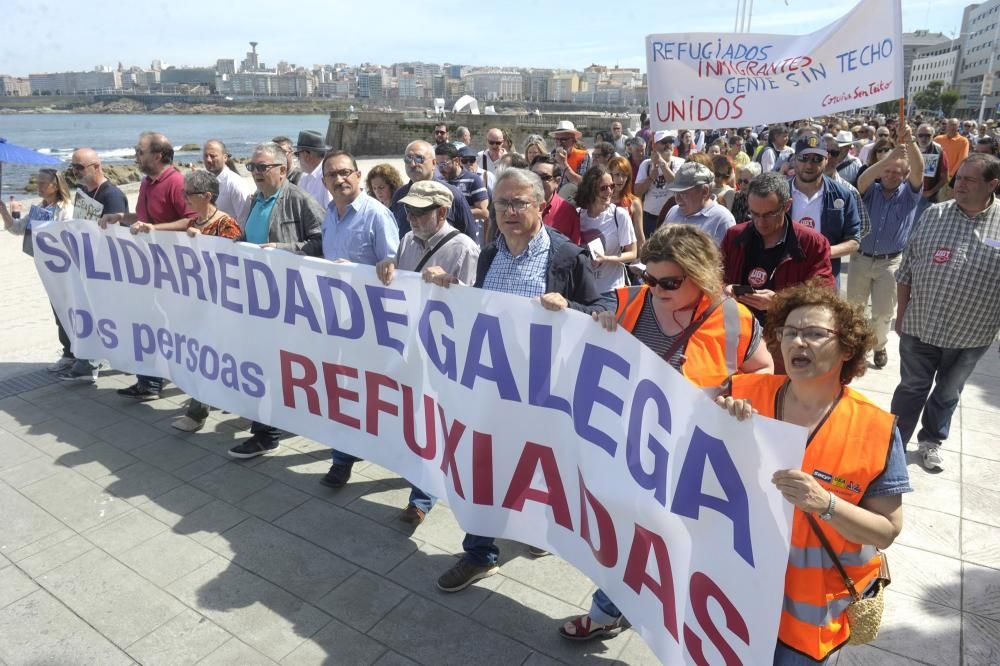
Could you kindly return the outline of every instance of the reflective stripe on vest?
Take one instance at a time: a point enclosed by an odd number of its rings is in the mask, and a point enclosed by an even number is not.
[[[727,372],[730,376],[736,374],[739,368],[738,349],[741,328],[740,323],[740,315],[737,300],[726,298],[721,305],[723,310],[725,337],[725,355]]]
[[[642,288],[634,289],[630,289],[626,287],[618,290],[619,299],[623,290],[627,293],[627,297],[623,306],[619,305],[619,311],[617,317],[617,323],[625,328],[630,332],[632,331],[638,318],[638,311],[635,315],[633,320],[626,325],[626,320],[630,318],[630,308],[637,299],[645,297],[646,290]]]
[[[836,620],[844,613],[852,601],[850,597],[836,599],[825,605],[816,605],[800,601],[796,601],[785,595],[783,603],[783,610],[802,622],[819,627],[824,627]]]
[[[834,563],[822,546],[814,547],[792,547],[789,552],[789,566],[800,568],[834,568]],[[865,545],[858,551],[849,551],[838,553],[841,563],[846,567],[859,567],[868,564],[878,551],[874,546]]]

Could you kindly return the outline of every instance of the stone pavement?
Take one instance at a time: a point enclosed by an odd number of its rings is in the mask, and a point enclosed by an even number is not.
[[[20,239],[0,233],[0,282],[3,286],[4,340],[0,353],[0,402],[0,664],[446,664],[657,663],[634,631],[605,642],[575,646],[555,633],[564,618],[586,610],[593,584],[555,556],[533,560],[522,545],[504,542],[501,573],[453,596],[436,591],[435,580],[460,554],[462,533],[447,506],[438,506],[413,533],[394,518],[407,496],[407,483],[376,465],[360,464],[349,486],[337,493],[317,483],[330,464],[326,447],[300,437],[284,441],[278,455],[238,463],[225,456],[228,446],[245,436],[246,421],[215,411],[204,431],[186,436],[168,426],[181,409],[186,397],[173,388],[158,402],[134,404],[114,394],[131,379],[123,374],[103,375],[95,387],[50,383],[43,369],[58,349],[51,311],[31,261],[20,253]],[[882,634],[875,646],[845,649],[838,659],[842,666],[916,664],[975,666],[1000,663],[1000,363],[992,349],[966,388],[941,473],[929,475],[912,459],[909,469],[916,492],[906,496],[904,531],[889,552],[893,576]],[[888,369],[870,372],[857,385],[887,409],[899,368],[892,356]]]

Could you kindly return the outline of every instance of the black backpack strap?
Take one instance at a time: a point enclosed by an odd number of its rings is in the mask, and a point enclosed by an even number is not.
[[[462,233],[462,232],[456,229],[449,233],[434,246],[420,261],[415,268],[415,272],[420,272],[425,265],[436,252],[451,240]]]

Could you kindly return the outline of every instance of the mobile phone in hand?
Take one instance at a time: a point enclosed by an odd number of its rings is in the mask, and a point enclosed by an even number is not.
[[[736,296],[741,296],[752,295],[755,290],[751,286],[747,285],[732,285],[732,293]]]

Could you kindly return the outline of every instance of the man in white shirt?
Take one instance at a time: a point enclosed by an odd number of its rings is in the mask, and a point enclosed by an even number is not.
[[[325,140],[319,132],[306,130],[299,133],[294,155],[297,157],[302,170],[302,174],[298,184],[299,188],[311,195],[320,205],[323,209],[327,208],[332,198],[323,181],[322,167],[323,157],[330,147],[325,144]]]
[[[203,145],[203,160],[206,170],[215,175],[219,183],[219,194],[215,203],[217,208],[236,220],[240,219],[249,200],[254,196],[256,189],[254,182],[250,179],[244,178],[235,171],[235,164],[231,162],[231,157],[222,141],[212,138]]]
[[[674,180],[667,189],[674,194],[677,204],[670,209],[663,224],[689,224],[697,227],[708,234],[720,247],[727,230],[735,225],[735,219],[729,210],[717,203],[711,192],[715,180],[713,171],[698,162],[686,162],[677,170]]]
[[[488,148],[477,153],[477,165],[479,170],[496,175],[497,169],[497,164],[501,158],[506,154],[506,150],[503,148],[504,138],[502,130],[495,128],[491,128],[487,133],[487,138]]]
[[[626,156],[627,154],[625,146],[625,142],[627,139],[623,132],[623,127],[621,122],[617,120],[612,122],[610,129],[612,137],[612,141],[611,142],[615,147],[616,152],[620,155]]]

